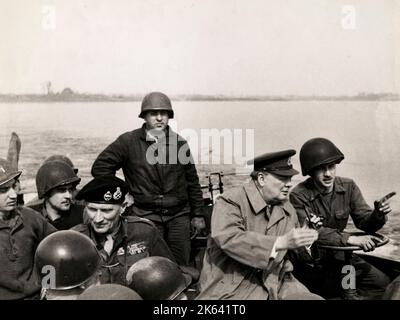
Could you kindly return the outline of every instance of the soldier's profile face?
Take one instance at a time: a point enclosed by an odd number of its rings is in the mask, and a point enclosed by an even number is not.
[[[290,188],[292,187],[291,177],[283,177],[275,175],[269,173],[265,173],[258,176],[259,182],[262,187],[262,192],[264,200],[268,202],[282,202],[287,200],[289,195]]]
[[[107,234],[113,232],[115,228],[118,224],[119,216],[122,211],[122,206],[117,204],[113,204],[91,203],[87,203],[85,208],[85,212],[95,232],[102,234]]]
[[[71,184],[67,184],[69,185],[61,186],[56,188],[51,191],[49,196],[47,199],[47,201],[50,205],[51,206],[58,211],[67,211],[70,209],[74,194],[76,190],[75,186]]]
[[[336,175],[336,163],[332,163],[330,164],[322,165],[314,169],[313,170],[310,175],[317,186],[318,187],[328,192],[330,192],[333,190],[334,182]]]
[[[169,119],[169,115],[167,111],[163,110],[159,110],[161,111],[149,111],[146,113],[144,118],[146,122],[146,126],[148,130],[164,130],[168,124]]]
[[[9,212],[15,210],[17,206],[17,191],[18,193],[20,187],[19,182],[18,180],[14,179],[7,183],[0,186],[0,211],[5,212]]]

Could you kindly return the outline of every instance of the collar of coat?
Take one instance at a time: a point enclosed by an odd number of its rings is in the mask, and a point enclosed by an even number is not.
[[[114,244],[114,248],[119,246],[121,242],[125,241],[127,238],[127,223],[126,219],[121,217],[116,230],[113,234]],[[103,245],[106,240],[106,235],[96,233],[89,222],[85,225],[87,228],[89,233],[89,237],[95,242],[97,249],[101,250],[103,247]]]
[[[246,193],[248,199],[253,209],[255,215],[266,212],[265,211],[266,206],[267,208],[267,204],[265,201],[262,197],[260,192],[257,188],[254,181],[253,180],[243,186]],[[275,205],[281,207],[286,215],[290,215],[293,211],[292,207],[288,201],[283,202],[283,203]]]
[[[164,130],[163,130],[165,134],[165,138],[169,140],[169,137],[178,139],[176,134],[168,124]],[[143,123],[142,127],[141,128],[140,138],[145,141],[149,141],[147,139],[147,134],[146,123]],[[162,141],[162,139],[158,140],[161,141]]]
[[[19,207],[17,207],[14,211],[10,212],[10,216],[5,220],[0,220],[0,229],[4,229],[9,228],[13,231],[14,231],[21,225],[23,225],[23,218]]]

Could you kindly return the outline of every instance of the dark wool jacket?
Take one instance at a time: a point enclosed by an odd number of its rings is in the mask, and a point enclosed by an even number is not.
[[[350,235],[343,232],[347,225],[350,216],[357,228],[369,233],[377,232],[385,223],[388,217],[380,215],[369,206],[364,199],[360,190],[353,180],[347,178],[335,177],[333,194],[330,203],[326,203],[321,195],[317,190],[311,178],[297,185],[292,191],[290,195],[290,200],[297,212],[300,223],[304,223],[306,216],[305,208],[316,215],[324,218],[323,226],[318,230],[319,234],[318,243],[324,245],[345,246]]]
[[[46,221],[40,214],[28,208],[17,208],[12,218],[7,222],[0,220],[0,300],[11,299],[22,299],[33,295],[39,292],[41,288],[37,272],[34,269],[34,256],[38,245],[42,239],[56,230],[53,226]]]
[[[70,210],[67,212],[63,212],[59,219],[51,220],[47,213],[45,206],[43,201],[43,203],[30,206],[31,205],[26,205],[30,208],[36,211],[41,214],[44,218],[58,230],[67,230],[79,224],[83,223],[83,218],[84,206],[79,204],[71,204]]]
[[[105,175],[114,175],[121,167],[128,185],[137,207],[144,210],[158,211],[160,215],[175,215],[189,205],[193,216],[202,215],[203,200],[197,172],[191,156],[189,146],[185,140],[167,127],[165,137],[156,142],[146,140],[145,123],[141,128],[122,134],[101,153],[94,162],[91,172],[94,177]]]
[[[121,218],[119,230],[115,236],[114,241],[113,248],[109,256],[104,249],[105,237],[95,232],[90,224],[80,224],[71,229],[84,234],[92,239],[96,245],[101,255],[103,264],[100,270],[100,283],[112,283],[126,285],[126,273],[133,264],[139,260],[151,256],[159,256],[167,258],[175,262],[172,254],[167,245],[156,228],[153,223],[146,219],[133,216]]]

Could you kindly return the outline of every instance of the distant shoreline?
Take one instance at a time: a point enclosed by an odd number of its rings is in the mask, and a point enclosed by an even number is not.
[[[276,96],[261,96],[257,95],[241,96],[209,95],[171,95],[171,99],[175,101],[400,101],[400,95],[388,93],[381,94],[361,94],[353,96],[300,96],[296,95]],[[126,102],[141,101],[144,95],[121,95],[117,94],[113,95],[97,94],[85,94],[75,93],[61,94],[57,93],[55,94],[0,94],[0,103],[19,103],[40,102],[44,103],[65,102]]]

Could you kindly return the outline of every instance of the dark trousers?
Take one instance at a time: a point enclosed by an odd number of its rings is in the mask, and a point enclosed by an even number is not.
[[[153,221],[157,227],[163,238],[168,245],[176,261],[180,265],[187,266],[189,263],[191,246],[190,233],[190,218],[189,214],[182,215],[167,221],[168,222]]]
[[[319,266],[311,266],[310,265],[295,263],[294,274],[297,279],[307,286],[310,291],[320,295],[327,299],[341,297],[343,293],[342,282],[343,275],[342,270],[344,264],[343,260],[339,260],[332,258],[324,260]],[[384,292],[390,281],[390,280],[384,273],[367,262],[358,256],[353,255],[352,260],[352,264],[356,271],[356,283],[357,293],[361,296],[370,299],[381,299]]]

